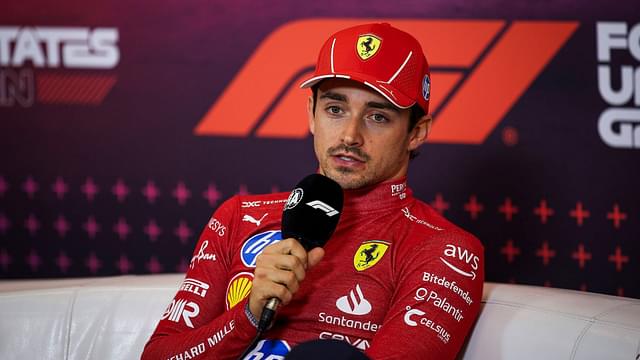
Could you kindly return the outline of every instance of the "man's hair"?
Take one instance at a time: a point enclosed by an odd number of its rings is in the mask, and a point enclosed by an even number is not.
[[[424,110],[417,103],[410,108],[409,122],[407,131],[411,132],[417,123],[419,119],[423,117],[425,114]],[[316,110],[317,96],[319,85],[319,83],[312,86],[311,88],[313,95],[313,106],[312,110],[314,115]],[[416,150],[410,150],[410,160],[411,160],[418,156],[419,152]]]

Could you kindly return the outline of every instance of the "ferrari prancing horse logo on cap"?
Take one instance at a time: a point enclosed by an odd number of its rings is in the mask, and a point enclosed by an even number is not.
[[[367,60],[375,55],[378,51],[380,47],[381,43],[381,39],[374,35],[370,34],[366,34],[359,37],[356,46],[356,50],[359,57],[363,60]]]

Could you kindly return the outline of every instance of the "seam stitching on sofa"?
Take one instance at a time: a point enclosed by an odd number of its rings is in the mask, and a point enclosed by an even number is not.
[[[574,360],[579,346],[581,343],[585,335],[595,322],[595,319],[592,319],[592,321],[589,321],[587,325],[583,327],[583,328],[577,339],[574,342],[570,357],[571,360]]]
[[[73,315],[75,307],[76,300],[78,295],[78,288],[74,288],[70,309],[68,319],[69,317],[69,324],[67,330],[67,335],[65,347],[65,354],[64,359],[67,360],[69,359],[70,346],[71,340],[71,332],[73,321]]]
[[[535,310],[543,312],[550,313],[560,314],[571,318],[590,322],[595,324],[596,320],[599,324],[615,326],[615,327],[633,330],[637,331],[640,330],[638,327],[634,327],[621,324],[596,318],[595,316],[591,317],[578,315],[562,311],[552,310],[525,304],[513,302],[504,302],[493,300],[487,301],[483,300],[484,303],[489,304],[500,305],[521,308],[531,310]],[[634,305],[632,304],[622,304],[625,305]],[[602,314],[596,315],[601,316]]]

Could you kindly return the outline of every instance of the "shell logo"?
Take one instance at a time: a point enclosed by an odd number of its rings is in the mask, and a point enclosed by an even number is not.
[[[226,309],[229,310],[231,309],[243,300],[248,296],[251,290],[252,286],[253,274],[248,272],[242,272],[237,274],[233,277],[229,283],[227,290],[226,301]]]

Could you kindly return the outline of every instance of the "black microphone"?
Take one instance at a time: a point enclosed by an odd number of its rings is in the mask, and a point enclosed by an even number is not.
[[[316,247],[322,247],[331,237],[337,226],[343,206],[343,191],[339,184],[327,177],[319,174],[312,174],[301,180],[290,194],[283,211],[281,229],[283,239],[296,238],[308,252]],[[270,298],[264,308],[259,323],[258,329],[261,333],[270,325],[279,302],[279,298]]]
[[[343,205],[343,190],[337,182],[325,176],[318,174],[313,174],[302,179],[291,193],[284,208],[282,218],[282,238],[296,238],[308,252],[316,247],[323,247],[334,232],[339,220]]]
[[[355,347],[350,345],[348,342],[334,339],[317,339],[315,340],[307,341],[300,344],[295,347],[285,356],[284,360],[323,360],[327,359],[338,360],[369,360],[371,359]]]

